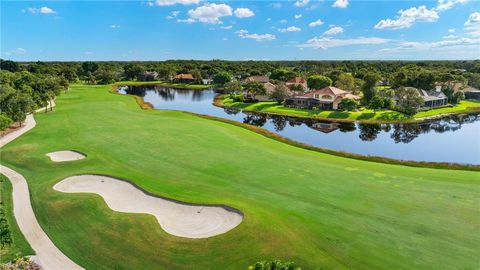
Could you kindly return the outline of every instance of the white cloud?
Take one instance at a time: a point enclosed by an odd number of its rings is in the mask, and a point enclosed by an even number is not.
[[[470,0],[438,0],[436,10],[440,12],[453,8],[455,5],[465,3],[469,1]]]
[[[477,46],[480,42],[480,38],[458,38],[456,39],[444,40],[440,41],[426,42],[401,42],[398,47],[390,48],[385,48],[378,51],[382,52],[391,52],[408,51],[429,50],[439,48],[451,47],[462,46]]]
[[[247,8],[236,8],[234,12],[235,16],[239,18],[246,18],[251,17],[255,15],[253,11]]]
[[[30,13],[34,14],[38,13],[45,14],[54,14],[57,12],[51,8],[44,6],[45,7],[37,8],[27,8],[27,11]],[[22,10],[22,12],[25,12],[25,10]]]
[[[448,28],[448,33],[455,33],[455,29],[453,28],[449,29]]]
[[[165,18],[170,19],[172,19],[177,17],[180,13],[180,11],[172,11],[170,15]]]
[[[258,42],[275,40],[276,38],[276,36],[271,34],[257,34],[255,33],[251,34],[246,30],[242,30],[244,29],[235,32],[240,38],[245,39],[253,39]]]
[[[284,19],[280,20],[279,22],[283,24],[288,23],[288,20]]]
[[[228,41],[228,38],[224,38],[221,40],[225,41]]]
[[[4,52],[4,55],[9,55],[7,56],[14,55],[22,55],[26,53],[26,50],[22,48],[21,49],[20,47],[10,51]]]
[[[414,7],[405,10],[401,10],[397,13],[401,14],[395,19],[385,19],[378,22],[373,28],[380,29],[397,29],[408,28],[412,26],[416,21],[423,22],[433,22],[439,19],[438,13],[433,9],[429,9],[424,6]]]
[[[468,19],[464,24],[466,26],[470,26],[480,24],[480,12],[475,12],[471,14],[470,15]]]
[[[228,30],[233,28],[233,26],[231,25],[227,25],[229,26],[224,26],[220,27],[221,29]]]
[[[453,39],[459,37],[455,35],[450,34],[452,35],[443,36],[443,39]]]
[[[349,3],[348,0],[336,0],[332,6],[333,7],[341,8],[345,8],[347,7]]]
[[[213,4],[208,3],[204,5],[188,11],[189,18],[195,21],[200,22],[208,24],[221,24],[220,18],[227,16],[232,16],[232,9],[229,5],[223,4]]]
[[[271,18],[267,18],[266,21],[266,22],[270,22],[271,20]]]
[[[308,26],[311,27],[315,27],[319,26],[323,24],[323,20],[322,22],[319,18],[318,20],[311,22],[310,22]]]
[[[293,16],[295,17],[293,18],[298,19],[300,18],[304,15],[300,14],[297,14]]]
[[[120,26],[115,24],[113,24],[110,26],[112,29],[116,29],[120,28]]]
[[[147,5],[152,6],[156,5],[157,6],[170,6],[178,4],[187,5],[195,4],[199,4],[200,2],[200,0],[157,0],[153,1],[149,1],[148,0]]]
[[[190,24],[196,22],[195,20],[191,18],[186,18],[188,19],[177,19],[177,22],[181,23],[185,23]]]
[[[91,51],[87,51],[86,50],[85,55],[92,55],[95,54]]]
[[[335,35],[341,33],[345,32],[343,31],[345,30],[341,27],[337,26],[331,26],[328,30],[323,33],[325,35]]]
[[[306,48],[310,47],[316,49],[326,49],[332,47],[350,46],[355,45],[372,45],[385,44],[391,41],[388,39],[373,37],[363,37],[347,39],[336,39],[328,37],[315,37],[307,41],[307,43],[298,45],[297,47]]]
[[[310,1],[311,0],[298,0],[293,4],[297,7],[303,7],[307,5]]]
[[[282,33],[291,32],[297,32],[301,31],[301,28],[294,26],[289,26],[291,27],[283,28],[278,29],[279,32],[284,32]]]

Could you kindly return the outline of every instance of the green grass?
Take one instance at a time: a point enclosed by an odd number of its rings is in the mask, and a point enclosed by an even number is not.
[[[57,106],[52,113],[36,115],[37,127],[1,149],[2,163],[22,173],[29,183],[33,207],[41,225],[57,246],[71,258],[87,269],[243,269],[257,261],[274,258],[296,262],[304,269],[452,269],[477,269],[480,246],[480,173],[471,171],[441,170],[382,164],[339,157],[310,151],[279,142],[231,124],[201,118],[177,111],[141,110],[132,97],[112,94],[109,86],[76,86],[56,100]],[[120,213],[110,210],[99,196],[88,194],[68,194],[54,191],[51,186],[68,176],[84,173],[106,174],[129,179],[149,192],[187,202],[225,204],[241,210],[245,215],[244,221],[235,229],[223,235],[207,239],[188,239],[171,236],[161,229],[153,216]],[[63,164],[50,162],[45,153],[64,149],[73,149],[87,154],[87,159]]]
[[[30,245],[26,241],[23,235],[19,229],[15,219],[13,215],[12,192],[12,187],[10,182],[4,175],[0,174],[0,197],[1,207],[4,209],[11,234],[13,244],[0,249],[0,264],[9,262],[16,258],[18,254],[23,256],[35,254]]]
[[[114,84],[122,86],[131,85],[157,85],[165,87],[177,88],[181,89],[202,90],[208,89],[212,87],[212,85],[196,84],[178,83],[174,83],[166,81],[162,81],[161,80],[157,81],[121,81]]]
[[[413,117],[409,117],[397,111],[389,110],[374,111],[370,109],[365,109],[355,112],[320,110],[316,110],[293,108],[289,108],[275,102],[267,102],[249,103],[237,102],[226,95],[222,100],[217,100],[216,104],[221,106],[231,107],[249,111],[300,117],[346,121],[377,122],[406,122],[418,120],[428,116],[439,116],[444,114],[461,113],[480,111],[480,102],[469,100],[462,101],[457,105],[451,107],[435,109],[417,113]]]

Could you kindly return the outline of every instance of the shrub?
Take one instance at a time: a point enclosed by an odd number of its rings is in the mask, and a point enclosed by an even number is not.
[[[9,117],[2,113],[0,115],[0,131],[2,131],[9,127],[12,123],[13,122]]]
[[[294,262],[283,262],[279,260],[271,260],[267,261],[262,261],[255,263],[255,264],[248,267],[248,270],[301,270],[301,268],[297,266]]]

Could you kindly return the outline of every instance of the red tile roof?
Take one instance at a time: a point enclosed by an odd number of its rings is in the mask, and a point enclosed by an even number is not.
[[[347,93],[348,92],[335,87],[329,86],[318,90],[312,91],[305,94],[304,96],[309,97],[314,97],[317,93],[318,95],[325,94],[332,94],[336,96],[341,95],[343,95]]]

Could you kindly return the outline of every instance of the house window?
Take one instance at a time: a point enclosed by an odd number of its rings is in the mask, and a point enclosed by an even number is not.
[[[314,98],[317,99],[319,99],[319,94],[314,94]]]
[[[333,98],[329,95],[324,95],[323,94],[322,99],[327,99],[331,100]]]

